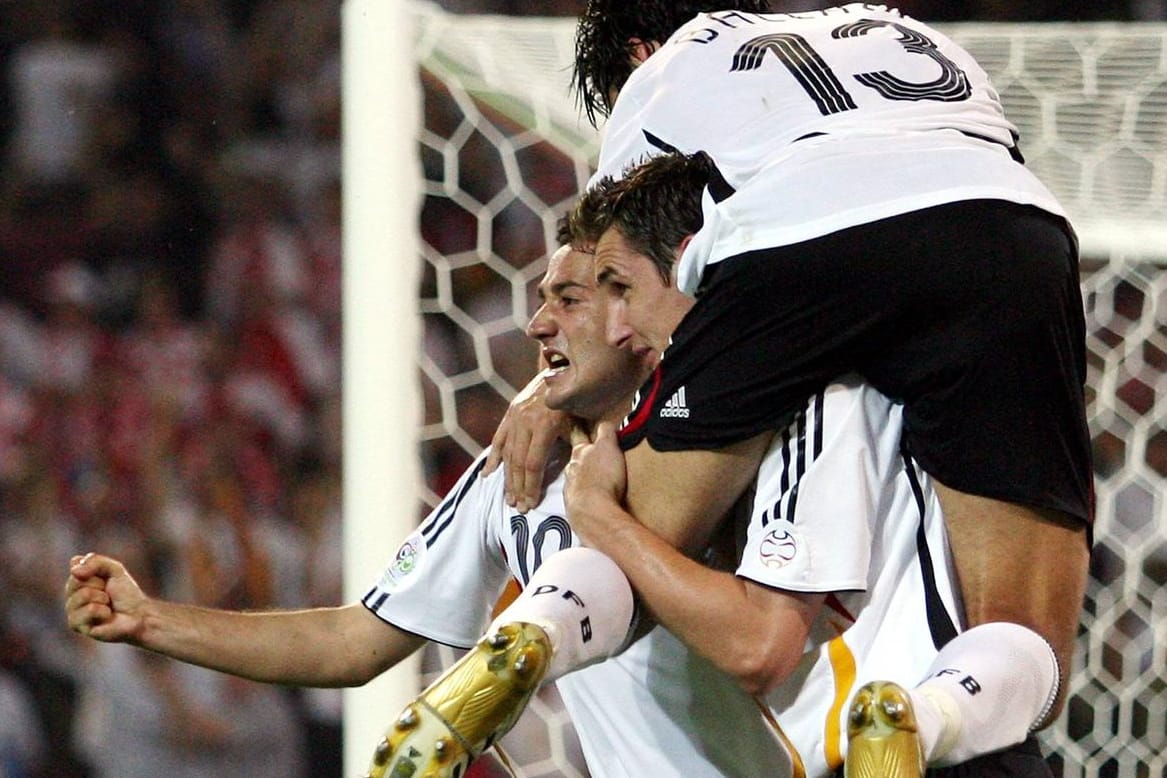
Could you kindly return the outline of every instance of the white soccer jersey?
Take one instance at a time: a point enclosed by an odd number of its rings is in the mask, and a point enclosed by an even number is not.
[[[591,773],[597,778],[638,778],[650,772],[658,778],[757,778],[760,764],[772,775],[790,774],[789,760],[754,701],[732,679],[689,651],[660,627],[617,657],[569,674],[555,681],[574,724]],[[564,518],[562,475],[550,484],[540,505],[523,515],[504,502],[502,470],[481,477],[485,453],[414,533],[401,546],[395,558],[363,600],[373,613],[395,626],[439,642],[464,648],[474,645],[488,625],[491,608],[512,576],[524,585],[546,556],[579,543]]]
[[[685,25],[633,72],[620,94],[606,126],[597,175],[619,176],[626,167],[662,150],[705,151],[713,158],[734,194],[706,200],[705,225],[683,256],[678,269],[684,291],[693,291],[705,265],[751,250],[787,245],[856,225],[952,201],[987,198],[1031,204],[1064,216],[1055,198],[1013,155],[1017,129],[1005,118],[1000,101],[986,73],[968,53],[934,29],[880,5],[857,3],[834,8],[790,14],[757,14],[729,11],[701,14]]]
[[[797,750],[809,776],[827,775],[843,763],[847,704],[860,685],[873,679],[893,680],[909,687],[919,684],[941,645],[959,629],[958,603],[938,500],[927,477],[900,453],[901,408],[867,386],[849,381],[828,386],[775,442],[761,466],[738,575],[772,587],[803,592],[833,592],[813,626],[808,651],[795,674],[766,698],[780,726]]]
[[[876,678],[916,685],[938,652],[935,642],[957,630],[955,598],[939,506],[925,474],[906,465],[899,452],[900,408],[865,385],[844,380],[814,397],[789,431],[777,437],[760,468],[753,501],[745,507],[739,526],[745,535],[737,574],[772,587],[808,592],[834,592],[813,627],[805,656],[793,676],[764,699],[778,725],[777,733],[765,724],[754,701],[730,678],[659,628],[617,657],[563,676],[557,683],[595,777],[640,776],[649,768],[657,776],[828,776],[842,762],[846,704],[861,683]],[[523,516],[505,505],[501,470],[483,479],[481,458],[401,548],[363,603],[381,618],[401,628],[450,645],[469,648],[487,627],[489,611],[511,575],[524,584],[546,555],[579,543],[564,518],[561,476],[551,483],[541,504]]]

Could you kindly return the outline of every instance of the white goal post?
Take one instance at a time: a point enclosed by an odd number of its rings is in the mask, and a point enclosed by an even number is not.
[[[361,597],[415,522],[419,473],[414,432],[421,416],[415,364],[420,327],[415,315],[419,249],[417,221],[420,181],[415,138],[421,109],[413,42],[413,17],[396,0],[346,0],[342,9],[343,117],[343,351],[344,585],[347,602]],[[377,742],[396,713],[419,689],[420,661],[406,661],[363,688],[344,691],[344,771],[351,778],[364,774]]]
[[[361,595],[449,477],[481,450],[506,403],[531,373],[535,353],[521,335],[558,219],[588,180],[599,138],[580,115],[569,89],[574,19],[454,15],[429,4],[404,0],[347,0],[344,7],[345,219],[345,402],[346,576],[349,598]],[[1081,243],[1088,324],[1090,425],[1095,440],[1097,512],[1094,560],[1067,713],[1042,736],[1057,775],[1126,778],[1167,774],[1167,460],[1167,24],[953,24],[937,26],[967,47],[988,70],[1021,134],[1020,145],[1028,164],[1070,210]],[[396,676],[395,684],[346,696],[346,777],[363,773],[376,740],[427,673],[451,659],[450,651],[428,653],[420,680],[415,665]],[[553,692],[538,699],[507,744],[528,776],[587,775]]]

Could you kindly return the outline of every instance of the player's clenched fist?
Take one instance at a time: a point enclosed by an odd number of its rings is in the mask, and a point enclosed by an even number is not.
[[[76,556],[71,559],[69,575],[65,589],[65,609],[70,628],[95,639],[110,642],[137,642],[144,625],[144,612],[148,599],[121,563],[111,558],[91,553],[84,556]]]

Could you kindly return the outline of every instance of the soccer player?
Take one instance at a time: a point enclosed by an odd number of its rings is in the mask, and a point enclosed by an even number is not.
[[[568,469],[568,518],[579,522],[586,540],[625,568],[649,612],[695,650],[765,702],[788,741],[792,760],[808,776],[828,776],[841,765],[844,753],[880,773],[882,756],[911,758],[906,768],[921,773],[925,754],[937,765],[961,762],[959,774],[1049,775],[1049,771],[1027,727],[1041,715],[1025,703],[1045,690],[1050,705],[1056,666],[1051,656],[984,655],[975,648],[985,640],[1018,641],[1019,626],[999,623],[957,636],[959,619],[937,496],[927,475],[899,448],[902,408],[848,377],[816,394],[769,448],[736,528],[746,540],[739,554],[731,553],[737,575],[715,571],[682,555],[619,508],[624,467],[610,425],[601,425],[595,444],[580,443]],[[634,298],[657,345],[629,352],[657,354],[694,302],[671,284],[674,255],[701,223],[701,192],[713,169],[705,156],[664,155],[649,161],[621,180],[604,179],[586,194],[572,216],[573,235],[585,245],[595,241],[601,288],[609,295],[609,335],[626,328],[622,309]],[[893,707],[899,727],[891,733],[892,750],[877,740],[857,749],[845,746],[846,702],[856,688],[867,709],[899,701],[884,685],[866,685],[878,677],[909,685],[923,717]],[[496,618],[491,631],[536,623],[561,633],[572,626],[544,608],[547,599],[524,596]],[[394,738],[396,754],[407,744],[423,754],[432,748],[432,733],[410,725],[419,732]],[[462,695],[463,673],[436,682],[423,696]],[[487,741],[496,733],[452,726],[454,740]],[[603,570],[570,570],[557,580],[571,589],[571,574],[584,574],[593,588]],[[664,407],[682,417],[688,409],[684,391]],[[485,685],[480,661],[470,656],[465,673]],[[618,230],[624,250],[613,254],[610,228]],[[780,772],[778,765],[758,761],[756,772]],[[978,755],[1024,743],[976,761]]]
[[[698,301],[673,334],[654,394],[642,393],[638,427],[624,435],[630,512],[671,543],[691,552],[747,484],[773,430],[782,429],[809,397],[838,376],[854,371],[885,395],[904,402],[904,447],[934,480],[944,511],[968,624],[1014,623],[1044,641],[1020,640],[1011,651],[1057,658],[1056,701],[1035,725],[1046,726],[1061,711],[1087,575],[1092,474],[1084,398],[1084,324],[1075,239],[1057,200],[1023,165],[1015,133],[986,74],[969,54],[936,30],[880,5],[857,4],[793,14],[767,14],[749,1],[591,0],[578,26],[575,81],[588,116],[608,115],[598,175],[620,175],[628,162],[669,150],[708,152],[719,170],[705,203],[705,224],[682,255],[676,281]],[[509,492],[529,494],[527,456],[519,453]],[[669,413],[668,404],[683,390],[688,416]],[[870,719],[858,738],[875,738],[879,722]]]
[[[546,610],[573,629],[539,631],[527,626],[492,631],[473,656],[504,668],[512,704],[496,708],[516,717],[540,680],[557,675],[563,665],[584,666],[616,650],[624,642],[632,612],[632,598],[622,574],[598,552],[577,548],[578,538],[564,519],[561,478],[552,483],[542,503],[520,514],[502,500],[501,473],[483,477],[481,457],[409,538],[362,601],[333,608],[243,613],[192,607],[147,596],[119,561],[96,553],[74,558],[67,578],[65,608],[70,627],[97,640],[127,643],[184,661],[258,681],[299,686],[359,686],[413,652],[427,640],[469,649],[485,630],[493,604],[512,576],[526,586],[525,598],[547,602]],[[617,777],[651,772],[668,778],[754,778],[757,764],[784,764],[788,758],[754,700],[712,664],[690,653],[665,630],[655,629],[613,661],[591,665],[560,680],[559,689],[576,726],[592,775]],[[548,396],[556,407],[589,419],[619,418],[654,362],[605,345],[603,309],[597,305],[592,257],[563,247],[552,257],[539,290],[544,302],[530,323],[549,363]],[[475,718],[475,705],[430,695],[425,701],[461,727]],[[452,743],[441,755],[446,776],[475,755]],[[583,566],[589,573],[570,591],[557,586],[554,576]],[[541,565],[562,556],[556,573],[540,576]],[[486,722],[489,729],[507,729],[514,719]],[[550,665],[542,660],[553,647]]]
[[[1057,664],[1047,645],[1034,632],[1010,623],[991,623],[957,634],[957,621],[946,623],[924,530],[929,516],[941,524],[935,485],[901,445],[900,405],[885,427],[877,403],[888,401],[866,387],[852,387],[842,378],[801,411],[778,445],[772,443],[758,473],[750,535],[733,585],[701,568],[633,518],[622,506],[626,477],[612,429],[603,424],[594,444],[580,444],[569,467],[568,511],[584,541],[616,560],[651,613],[689,645],[760,694],[772,689],[771,708],[796,745],[811,742],[818,730],[828,772],[838,766],[843,746],[832,740],[832,718],[798,703],[799,695],[834,691],[841,701],[850,690],[838,681],[852,672],[861,685],[849,715],[850,740],[845,748],[848,773],[869,776],[920,774],[926,766],[958,766],[956,774],[1046,775],[1048,770],[1030,733],[1045,717],[1057,694]],[[662,404],[644,400],[658,390],[675,329],[685,320],[667,315],[682,294],[672,282],[673,259],[687,243],[702,217],[685,217],[684,192],[700,197],[700,169],[717,174],[706,154],[656,156],[619,180],[603,178],[584,196],[572,217],[577,229],[596,242],[597,279],[609,300],[609,340],[637,353],[652,350],[666,354],[619,433],[632,436],[645,421],[644,407],[662,407],[662,416],[685,417],[692,409],[683,388]],[[859,614],[840,642],[855,655],[815,664],[802,683],[787,683],[809,622],[822,608],[826,592],[837,613]],[[923,683],[907,691],[898,686],[916,665],[905,633],[917,628],[925,611],[937,655]],[[893,571],[917,554],[921,572],[897,578]],[[769,483],[781,479],[781,499],[771,502]],[[854,579],[856,570],[870,574],[865,586]],[[876,466],[879,450],[892,465]],[[824,656],[841,648],[833,641]],[[830,680],[814,681],[815,670]],[[921,584],[928,593],[903,584]]]

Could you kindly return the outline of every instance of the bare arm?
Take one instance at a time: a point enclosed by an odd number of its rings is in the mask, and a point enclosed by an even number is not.
[[[203,608],[147,597],[119,561],[99,555],[74,557],[66,587],[66,613],[71,629],[100,641],[129,643],[182,661],[257,681],[290,685],[332,687],[362,685],[413,652],[424,640],[383,622],[358,603],[338,607],[292,611],[242,612]]]
[[[626,465],[626,489],[622,499],[629,512],[648,528],[674,546],[691,554],[704,547],[714,531],[752,482],[772,437],[769,432],[719,450],[655,451],[646,440],[624,454]]]
[[[677,550],[672,543],[647,528],[620,505],[626,481],[624,467],[611,425],[601,424],[594,444],[578,442],[573,453],[566,496],[571,524],[589,544],[610,556],[622,570],[655,618],[693,649],[736,678],[749,693],[764,693],[789,675],[801,657],[810,626],[824,599],[824,594],[804,595],[772,589],[705,566]],[[674,537],[683,539],[680,529]]]

